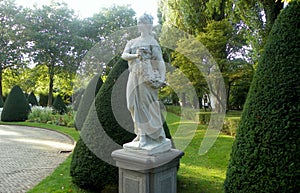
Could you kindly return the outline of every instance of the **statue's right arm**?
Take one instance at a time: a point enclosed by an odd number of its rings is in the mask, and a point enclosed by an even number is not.
[[[135,59],[139,57],[139,54],[135,53],[133,53],[135,54],[131,53],[131,46],[132,42],[130,41],[129,41],[126,46],[121,56],[121,58],[128,61],[131,60]]]
[[[123,53],[121,57],[123,59],[128,61],[131,60],[138,58],[140,56],[137,54],[132,54],[124,52]]]

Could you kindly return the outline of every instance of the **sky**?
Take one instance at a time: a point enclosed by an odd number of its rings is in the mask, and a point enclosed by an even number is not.
[[[68,4],[69,8],[73,9],[81,18],[89,17],[98,12],[101,8],[105,7],[109,7],[115,4],[118,5],[130,5],[134,9],[137,14],[137,16],[139,16],[146,12],[147,13],[152,15],[155,19],[156,22],[157,18],[157,6],[158,0],[58,0],[64,2]],[[44,4],[50,4],[51,0],[16,0],[17,5],[21,5],[24,7],[31,7],[35,4],[41,5]]]

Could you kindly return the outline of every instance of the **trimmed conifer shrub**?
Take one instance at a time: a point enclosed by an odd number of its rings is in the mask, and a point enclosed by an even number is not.
[[[63,114],[67,112],[67,108],[65,104],[60,95],[58,95],[54,101],[52,107],[53,105],[54,112],[61,114]]]
[[[300,68],[299,64],[300,60],[300,10],[300,2],[291,2],[281,13],[278,17],[271,31],[260,60],[247,98],[235,141],[233,147],[230,161],[224,185],[224,189],[226,193],[269,193],[273,192],[288,193],[294,193],[299,192],[300,188],[300,118]]]
[[[111,102],[111,95],[115,82],[118,78],[127,68],[127,62],[123,61],[119,58],[117,60],[113,60],[115,63],[106,80],[101,87],[92,104],[81,131],[81,137],[75,147],[71,164],[71,175],[74,183],[83,188],[95,190],[102,190],[106,185],[113,184],[117,184],[118,176],[118,169],[112,165],[102,160],[99,155],[94,155],[98,152],[105,154],[110,157],[111,152],[109,151],[111,144],[108,143],[104,135],[105,131],[110,130],[115,130],[115,133],[119,133],[123,140],[116,141],[121,145],[132,140],[135,136],[131,133],[123,129],[116,120],[112,111]],[[133,128],[133,123],[129,120],[130,127]],[[123,87],[126,88],[126,81],[123,81]],[[124,93],[119,96],[126,97],[124,88]],[[120,106],[120,108],[124,108],[124,106]],[[103,118],[105,115],[105,121]],[[107,136],[108,139],[111,136]]]
[[[118,185],[118,168],[102,160],[103,156],[111,159],[111,151],[121,148],[123,144],[131,141],[135,138],[135,134],[133,134],[133,123],[126,104],[126,87],[128,75],[127,62],[119,58],[112,61],[115,63],[106,80],[101,87],[96,97],[95,102],[91,106],[88,116],[87,116],[81,131],[81,137],[75,147],[71,164],[71,174],[73,182],[79,186],[85,188],[97,190],[102,190],[108,185]],[[116,108],[118,108],[123,117],[119,120],[120,116],[116,115]],[[170,139],[169,131],[165,132]],[[122,76],[121,81],[115,82]],[[98,129],[100,124],[102,129]],[[113,140],[115,144],[111,144]]]
[[[23,121],[27,120],[30,109],[29,105],[22,90],[19,86],[14,86],[8,96],[5,102],[1,116],[1,120],[7,122],[12,122]]]
[[[38,102],[36,97],[34,93],[32,92],[31,92],[28,97],[28,103],[32,105],[33,106],[38,106]]]
[[[0,108],[3,108],[4,104],[4,102],[2,96],[0,96]]]
[[[75,128],[80,131],[88,114],[90,107],[94,100],[96,95],[98,92],[103,83],[103,82],[99,75],[95,75],[91,80],[86,88],[82,97],[81,97],[79,106],[76,114],[75,121]]]
[[[48,94],[40,93],[39,96],[39,105],[45,107],[47,106],[48,102]]]

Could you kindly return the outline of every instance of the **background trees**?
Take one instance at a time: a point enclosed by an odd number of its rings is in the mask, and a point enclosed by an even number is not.
[[[210,52],[217,63],[225,81],[227,92],[227,98],[230,99],[231,87],[238,81],[245,78],[242,73],[244,71],[252,71],[246,60],[243,60],[243,46],[245,46],[245,40],[238,25],[237,19],[233,17],[231,12],[233,11],[234,4],[231,0],[214,1],[192,0],[177,1],[173,0],[161,0],[160,5],[162,21],[165,25],[170,25],[194,35]],[[208,93],[209,87],[206,82],[205,78],[206,74],[199,75],[199,73],[195,73],[195,66],[188,61],[177,52],[174,52],[171,58],[172,64],[178,68],[190,79],[197,91],[200,98],[200,104],[203,95]],[[181,53],[188,53],[189,46],[184,46],[187,50],[181,50]],[[230,107],[230,103],[228,103],[226,108]]]
[[[59,74],[61,72],[73,71],[74,72],[77,67],[76,63],[73,63],[72,57],[76,54],[73,53],[74,47],[73,41],[75,35],[72,30],[71,26],[74,19],[73,15],[73,11],[67,8],[66,4],[62,4],[53,2],[50,6],[43,6],[40,8],[36,7],[32,12],[28,12],[27,19],[29,21],[30,35],[33,45],[33,49],[32,56],[34,61],[39,65],[45,65],[48,71],[47,74],[49,78],[48,99],[48,105],[51,106],[52,104],[54,77],[55,74]]]
[[[3,96],[2,84],[3,76],[3,71],[6,69],[12,69],[21,68],[25,65],[22,60],[26,53],[26,40],[24,30],[25,29],[24,24],[24,17],[23,12],[21,8],[16,6],[14,2],[10,0],[2,0],[0,3],[0,96]]]
[[[0,93],[2,96],[2,73],[4,84],[4,93],[7,94],[14,85],[18,84],[28,93],[33,91],[38,94],[43,93],[48,94],[48,105],[52,104],[52,97],[58,94],[69,96],[73,95],[74,79],[77,68],[83,65],[82,60],[90,49],[97,43],[104,40],[106,36],[121,28],[131,26],[136,24],[134,16],[135,12],[129,6],[114,6],[110,8],[104,8],[92,17],[82,19],[75,15],[73,10],[69,9],[65,3],[52,2],[52,4],[39,7],[29,8],[24,8],[16,6],[13,1],[5,0],[1,2],[1,32],[0,83]],[[103,69],[103,73],[107,73],[111,67],[101,63],[96,63]],[[65,101],[69,103],[72,101]]]

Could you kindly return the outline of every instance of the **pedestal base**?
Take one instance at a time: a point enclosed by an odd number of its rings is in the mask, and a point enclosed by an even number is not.
[[[170,150],[172,146],[171,141],[170,139],[166,139],[164,142],[160,143],[151,143],[143,147],[139,147],[139,142],[130,142],[123,145],[124,150],[126,151],[133,152],[141,154],[150,155],[159,154],[157,153],[162,153],[166,152]]]
[[[162,153],[151,155],[140,154],[140,153],[130,151],[130,152],[120,149],[122,150],[117,150],[112,153],[112,157],[116,160],[116,164],[119,168],[119,193],[177,193],[177,171],[179,164],[180,159],[184,153],[176,149],[172,149],[169,151]]]

